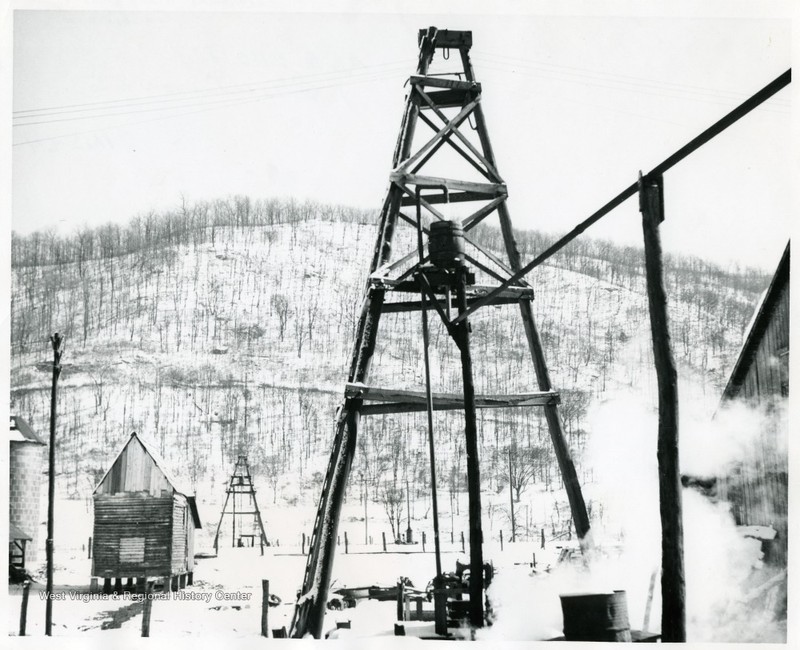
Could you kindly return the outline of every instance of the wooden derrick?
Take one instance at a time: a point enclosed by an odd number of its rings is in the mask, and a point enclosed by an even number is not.
[[[321,636],[341,504],[355,449],[359,417],[372,414],[422,411],[428,409],[426,393],[368,386],[368,378],[382,313],[434,310],[443,316],[439,300],[444,293],[448,302],[457,298],[460,315],[448,328],[461,352],[465,394],[432,394],[431,410],[465,409],[470,483],[470,554],[477,567],[471,574],[471,622],[475,627],[483,625],[483,596],[481,551],[479,462],[474,409],[542,406],[567,490],[578,537],[585,540],[589,529],[587,513],[558,412],[559,395],[552,390],[542,347],[531,311],[532,289],[520,278],[507,284],[495,297],[499,304],[518,303],[540,392],[517,395],[474,395],[471,379],[467,311],[496,290],[496,285],[475,285],[472,270],[455,272],[463,281],[446,280],[443,287],[424,279],[431,272],[423,244],[392,261],[396,224],[405,222],[422,231],[420,208],[434,219],[446,220],[436,206],[446,200],[461,203],[478,202],[474,211],[463,219],[464,242],[489,261],[483,262],[468,254],[467,262],[493,280],[504,283],[521,265],[506,203],[508,190],[498,171],[481,108],[481,85],[475,81],[469,57],[472,32],[438,30],[432,27],[420,32],[420,52],[416,74],[412,76],[390,175],[390,186],[379,217],[378,234],[363,303],[342,407],[338,414],[333,446],[317,510],[301,592],[291,628],[292,637]],[[480,182],[426,175],[420,170],[444,147],[454,151],[485,179]],[[507,252],[504,260],[469,239],[469,230],[497,212]],[[450,48],[459,49],[460,79],[427,75],[435,51]],[[414,151],[413,142],[418,121],[435,133]],[[479,140],[476,145],[460,128],[473,119]],[[420,196],[422,188],[439,187],[444,193]],[[416,218],[401,211],[402,206],[419,206]],[[390,295],[417,294],[413,299],[385,300]],[[452,118],[444,114],[444,108],[458,109]]]
[[[252,523],[257,530],[258,543],[263,553],[263,547],[268,544],[261,514],[256,497],[256,493],[246,456],[240,454],[226,489],[226,497],[214,537],[214,548],[218,553],[220,531],[226,514],[231,515],[232,541],[232,547],[254,546],[256,534],[243,533],[245,522]],[[237,498],[240,507],[237,511]],[[230,512],[228,508],[229,502],[231,506]]]

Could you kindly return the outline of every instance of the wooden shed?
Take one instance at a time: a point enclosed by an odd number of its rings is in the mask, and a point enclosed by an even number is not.
[[[94,491],[94,551],[91,576],[104,579],[105,589],[109,589],[112,578],[120,588],[122,579],[127,579],[129,587],[134,580],[142,584],[148,579],[160,578],[174,590],[193,582],[194,531],[201,526],[194,496],[181,486],[168,470],[162,458],[154,448],[133,432]]]
[[[722,404],[738,401],[757,408],[762,417],[754,446],[747,460],[738,464],[730,475],[720,478],[718,496],[730,503],[737,525],[773,531],[775,540],[765,546],[767,562],[785,567],[787,562],[788,504],[788,454],[787,450],[789,378],[790,248],[788,243],[775,273],[754,315],[738,359],[723,393]]]

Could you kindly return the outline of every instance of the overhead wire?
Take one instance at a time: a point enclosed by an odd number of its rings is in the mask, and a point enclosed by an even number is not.
[[[326,77],[342,74],[350,74],[355,71],[371,69],[381,70],[408,64],[403,60],[395,61],[330,71],[283,77],[255,82],[250,82],[206,88],[124,98],[37,108],[14,110],[13,115],[36,112],[51,111],[60,111],[64,109],[68,109],[124,103],[153,103],[163,101],[179,101],[169,98],[184,95],[192,95],[212,93],[218,94],[222,91],[229,91],[236,88],[243,88],[243,90],[233,92],[244,92],[254,87],[278,83],[286,81],[311,80],[317,77]]]
[[[255,97],[251,97],[235,101],[231,100],[224,103],[218,102],[214,105],[198,104],[206,107],[195,110],[178,112],[143,120],[123,122],[86,130],[14,143],[13,147],[88,134],[118,128],[132,126],[185,116],[192,115],[234,106],[239,106],[271,99],[283,96],[317,91],[341,86],[354,85],[374,80],[375,75],[367,77],[306,88],[295,89],[287,92],[277,93]],[[186,108],[190,106],[182,106],[175,109]],[[380,75],[384,74],[383,70]]]
[[[690,126],[686,124],[646,114],[634,112],[603,104],[588,102],[573,98],[569,98],[548,93],[548,98],[554,98],[560,101],[588,107],[596,110],[598,109],[648,120],[683,127]],[[509,85],[508,89],[522,97],[533,100],[542,98],[541,94],[537,96],[532,91],[528,91],[515,85]],[[481,67],[495,72],[506,73],[510,72],[507,70],[482,63]]]
[[[140,113],[174,110],[178,110],[200,106],[226,105],[231,103],[235,103],[242,99],[251,99],[255,100],[275,96],[292,94],[296,91],[310,90],[330,87],[340,81],[345,84],[354,79],[371,80],[388,72],[399,71],[399,66],[397,65],[392,68],[386,68],[381,70],[320,79],[307,82],[285,84],[263,89],[266,94],[251,96],[254,90],[236,91],[233,95],[249,94],[242,98],[232,97],[207,101],[196,101],[175,106],[157,107],[153,106],[134,109],[118,111],[115,108],[125,108],[121,106],[112,108],[113,112],[90,115],[80,115],[71,117],[51,119],[20,123],[15,123],[13,127],[30,126],[54,123],[130,115]],[[311,86],[303,89],[303,84],[317,84],[321,82],[332,82],[321,86]],[[64,113],[52,113],[40,116],[45,117]],[[159,100],[159,102],[172,101],[187,101],[183,99],[178,100]],[[41,117],[37,115],[18,119],[28,119]],[[84,110],[104,110],[102,109],[81,109]],[[279,89],[287,89],[281,93]],[[276,90],[280,92],[270,92]]]
[[[593,84],[580,81],[582,84],[639,93],[648,88],[659,92],[647,93],[662,96],[678,97],[682,95],[701,101],[711,101],[711,103],[722,103],[727,100],[741,101],[747,97],[747,93],[709,88],[705,86],[677,83],[651,78],[645,78],[625,74],[613,73],[551,63],[476,50],[475,53],[499,65],[516,67],[551,75],[559,75],[597,82]],[[790,102],[777,97],[774,103],[788,108]],[[543,75],[523,71],[516,73],[540,77]],[[579,82],[568,78],[560,79],[550,76],[558,80],[575,83]],[[711,98],[705,100],[701,97]]]

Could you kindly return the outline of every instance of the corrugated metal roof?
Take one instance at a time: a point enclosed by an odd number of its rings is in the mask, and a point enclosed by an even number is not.
[[[48,444],[35,433],[27,422],[22,418],[18,416],[10,415],[10,439],[13,441],[26,441],[44,445]]]

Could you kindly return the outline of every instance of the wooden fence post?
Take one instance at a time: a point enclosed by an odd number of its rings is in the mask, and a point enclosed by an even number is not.
[[[143,615],[141,631],[141,637],[150,637],[150,622],[152,606],[153,585],[152,581],[148,581],[145,591],[145,598],[143,608]]]
[[[26,630],[27,612],[29,595],[30,585],[30,581],[25,579],[23,588],[21,609],[20,613],[19,636],[26,636]]]
[[[462,549],[462,553],[465,552],[465,539],[463,529],[460,534],[461,544]]]
[[[268,618],[269,600],[269,580],[262,579],[262,601],[261,624],[261,634],[264,638],[269,636]]]
[[[88,547],[87,545],[88,551],[88,559],[92,559],[92,536],[89,536],[88,541]]]
[[[383,551],[385,552],[387,551],[386,538],[385,532],[386,531],[382,532],[382,537]]]
[[[397,584],[397,599],[396,603],[397,607],[397,620],[401,621],[404,620],[404,610],[405,590],[405,586],[402,578],[399,578]]]
[[[344,532],[345,548],[345,554],[349,554],[349,543],[347,531]]]
[[[304,556],[305,554],[305,549],[306,537],[305,533],[302,533],[302,539],[301,552]]]
[[[501,551],[503,551],[504,545],[503,536],[503,532],[501,528],[500,533],[500,543]]]
[[[678,445],[679,435],[677,373],[672,351],[668,323],[667,301],[663,275],[662,252],[658,225],[664,220],[663,178],[659,175],[643,177],[640,172],[639,193],[644,239],[645,267],[654,358],[658,389],[659,409],[657,456],[658,462],[660,506],[662,533],[662,641],[667,642],[686,642],[685,581],[683,549],[682,503]]]
[[[425,531],[422,531],[422,547],[424,553],[425,551],[426,539],[426,535]]]

